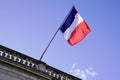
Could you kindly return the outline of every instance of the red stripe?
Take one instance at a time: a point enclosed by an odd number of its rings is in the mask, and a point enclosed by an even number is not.
[[[68,43],[72,46],[83,40],[86,35],[90,32],[90,29],[84,20],[83,22],[78,25],[72,33],[70,39],[69,37]]]

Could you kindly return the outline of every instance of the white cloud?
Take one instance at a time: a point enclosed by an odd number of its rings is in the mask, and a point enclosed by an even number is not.
[[[83,70],[82,70],[79,68],[78,68],[76,64],[73,64],[71,67],[70,72],[71,74],[84,80],[87,80],[88,77],[94,77],[99,74],[96,73],[98,72],[93,71],[93,68],[91,67],[87,68]]]
[[[93,77],[97,75],[97,72],[93,71],[92,67],[89,68],[84,71],[89,75]]]

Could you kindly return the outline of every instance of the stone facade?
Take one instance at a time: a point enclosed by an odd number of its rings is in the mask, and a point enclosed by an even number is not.
[[[7,65],[4,66],[0,65],[0,80],[39,80],[37,79],[33,76],[27,74],[22,71],[14,69],[14,67],[6,67]]]
[[[78,78],[64,72],[54,68],[41,61],[35,59],[21,53],[8,48],[1,45],[0,46],[0,80],[82,80]]]

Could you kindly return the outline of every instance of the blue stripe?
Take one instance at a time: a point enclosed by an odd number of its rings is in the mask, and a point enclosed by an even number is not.
[[[65,32],[67,28],[69,28],[73,21],[77,12],[75,8],[74,9],[74,5],[70,13],[64,23],[61,27],[60,30],[64,33]]]

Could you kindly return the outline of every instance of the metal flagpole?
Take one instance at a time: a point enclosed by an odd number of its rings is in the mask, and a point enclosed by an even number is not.
[[[39,60],[41,61],[45,53],[53,40],[58,32],[60,28],[61,27],[59,27],[54,35],[51,40],[42,54]]]
[[[39,60],[41,61],[43,57],[50,45],[53,40],[60,29],[64,23],[70,13],[74,7],[74,5],[70,10],[69,12],[63,21],[63,22],[57,30],[51,40],[42,54]]]

